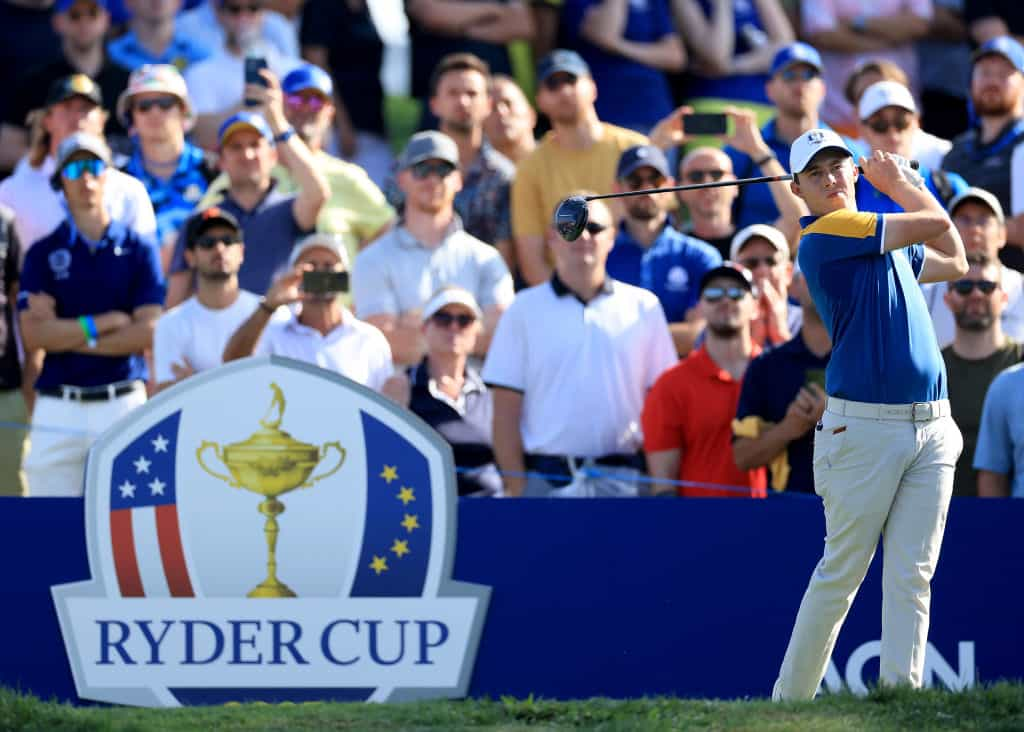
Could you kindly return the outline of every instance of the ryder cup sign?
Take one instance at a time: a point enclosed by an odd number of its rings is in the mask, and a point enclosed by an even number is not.
[[[190,378],[147,403],[102,436],[89,453],[85,495],[90,581],[53,587],[53,595],[78,694],[85,699],[148,707],[247,701],[358,700],[387,701],[432,697],[458,697],[466,694],[489,597],[489,588],[453,581],[457,489],[450,447],[424,423],[377,394],[336,375],[298,362],[273,357],[246,360]]]

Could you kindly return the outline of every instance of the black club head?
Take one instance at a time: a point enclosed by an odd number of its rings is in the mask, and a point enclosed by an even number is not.
[[[554,224],[561,237],[567,241],[574,241],[582,234],[589,220],[589,213],[587,199],[582,196],[570,196],[560,202],[555,211],[554,218]]]

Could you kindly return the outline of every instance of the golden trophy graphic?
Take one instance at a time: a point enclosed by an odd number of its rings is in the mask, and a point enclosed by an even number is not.
[[[236,488],[244,488],[266,497],[257,508],[265,518],[264,530],[267,546],[267,577],[246,595],[252,598],[272,598],[295,597],[295,593],[277,578],[276,546],[279,528],[276,517],[286,509],[277,497],[297,488],[307,488],[335,473],[344,463],[346,452],[337,441],[328,442],[319,447],[298,441],[279,428],[285,408],[284,394],[276,383],[270,383],[273,399],[265,417],[259,421],[261,428],[246,440],[221,447],[215,442],[203,441],[196,452],[197,460],[201,468],[212,476]],[[331,447],[340,455],[337,464],[328,471],[317,476],[309,477],[313,470],[326,456]],[[215,472],[204,463],[203,452],[212,448],[217,457],[227,468],[230,475]]]

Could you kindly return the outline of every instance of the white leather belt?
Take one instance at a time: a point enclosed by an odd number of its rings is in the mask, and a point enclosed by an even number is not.
[[[926,402],[918,402],[910,404],[880,404],[859,402],[829,397],[826,406],[827,411],[839,415],[873,419],[904,421],[930,421],[951,415],[950,405],[948,399]]]

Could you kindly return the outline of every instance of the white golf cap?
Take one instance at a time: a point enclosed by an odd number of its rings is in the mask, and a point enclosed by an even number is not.
[[[798,174],[804,171],[815,155],[824,150],[834,148],[852,157],[853,155],[839,135],[835,131],[824,129],[813,129],[804,133],[793,142],[790,152],[790,169],[792,173]]]
[[[434,293],[424,306],[422,313],[422,318],[424,322],[447,305],[456,304],[462,305],[474,313],[477,318],[483,320],[483,314],[472,293],[465,289],[454,285],[443,287]]]
[[[991,193],[984,189],[976,187],[969,187],[957,195],[949,202],[947,209],[951,217],[959,205],[964,202],[970,200],[976,201],[990,208],[1000,224],[1005,224],[1005,218],[1003,209],[997,198]]]
[[[754,224],[748,226],[736,233],[731,241],[729,259],[733,261],[738,261],[738,256],[743,247],[753,238],[760,237],[769,242],[780,254],[784,254],[788,261],[790,255],[788,243],[783,233],[773,226],[764,224]]]
[[[350,271],[348,253],[339,236],[322,232],[316,232],[301,239],[295,244],[289,258],[289,267],[294,267],[298,259],[307,251],[314,248],[322,248],[332,251],[339,257],[344,271]]]
[[[912,95],[908,88],[897,82],[887,80],[877,82],[868,87],[862,94],[858,107],[858,114],[860,119],[865,120],[883,108],[890,106],[896,106],[916,114],[918,111]]]

